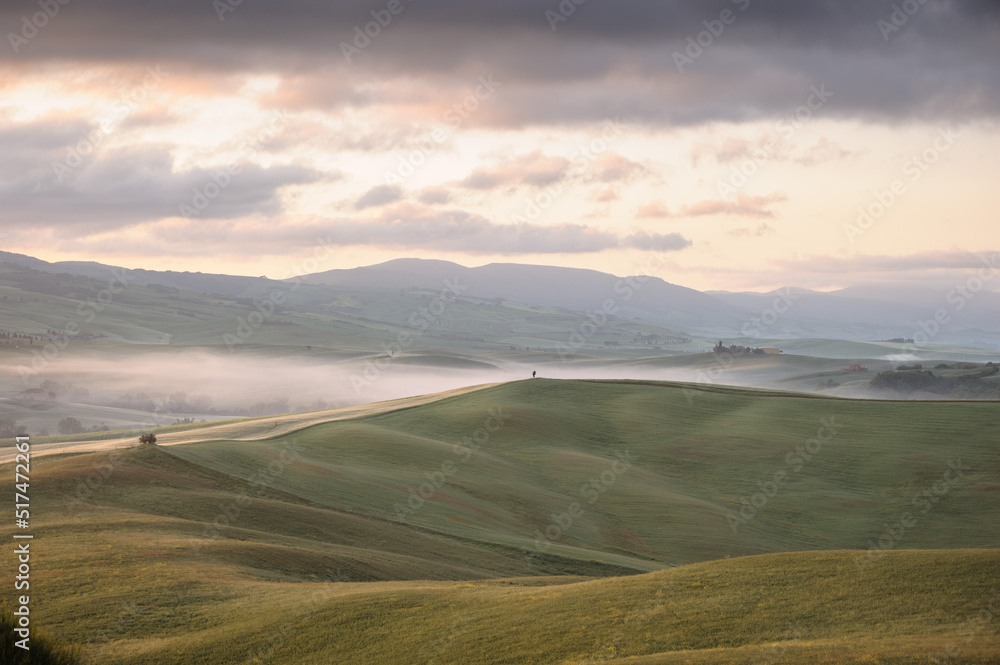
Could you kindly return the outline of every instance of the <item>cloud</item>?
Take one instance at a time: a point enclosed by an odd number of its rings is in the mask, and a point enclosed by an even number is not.
[[[693,217],[721,215],[751,217],[774,217],[775,213],[767,208],[770,204],[787,200],[785,195],[778,193],[765,196],[751,196],[741,193],[733,201],[719,200],[705,200],[683,207],[681,216]]]
[[[391,185],[381,185],[373,188],[366,193],[355,202],[354,207],[358,211],[366,208],[383,206],[398,201],[402,198],[402,190],[400,187]]]
[[[746,227],[733,229],[729,231],[729,235],[737,237],[763,237],[768,235],[772,235],[776,232],[771,226],[765,223],[761,223],[755,228]]]
[[[615,153],[608,152],[603,154],[596,160],[596,164],[591,167],[595,172],[594,179],[604,183],[620,182],[633,180],[647,171],[646,167],[623,156]]]
[[[836,141],[823,137],[815,144],[794,157],[794,161],[804,166],[811,166],[828,162],[841,160],[850,158],[858,154],[858,152],[845,149],[841,144]]]
[[[320,237],[326,246],[365,246],[403,249],[407,251],[426,250],[488,255],[577,254],[636,248],[645,250],[676,251],[690,246],[691,242],[678,234],[659,235],[640,232],[625,235],[585,225],[568,223],[543,225],[532,223],[504,224],[458,209],[442,210],[402,202],[379,209],[374,218],[327,220],[277,227],[241,221],[212,233],[224,235],[230,244],[270,248],[310,246]],[[161,232],[180,239],[183,228],[175,225]]]
[[[774,262],[777,266],[791,270],[821,273],[917,273],[931,271],[942,271],[982,269],[997,277],[1000,272],[1000,252],[995,251],[972,252],[954,249],[948,250],[928,251],[896,256],[878,255],[826,256],[816,256],[800,259],[780,259]]]
[[[279,164],[266,168],[250,163],[234,163],[228,173],[226,165],[175,172],[173,158],[163,146],[140,146],[132,148],[113,148],[85,158],[74,168],[62,174],[61,182],[46,154],[59,161],[65,160],[65,150],[42,150],[28,155],[19,176],[0,182],[0,197],[5,202],[0,211],[0,221],[7,223],[31,223],[39,227],[73,227],[75,233],[104,231],[186,214],[201,219],[228,219],[250,215],[274,216],[284,210],[279,190],[287,186],[313,183],[336,178],[304,166]]]
[[[624,246],[642,250],[669,251],[675,251],[690,247],[693,243],[688,239],[677,233],[665,234],[652,234],[644,232],[641,232],[625,237],[622,242]]]
[[[637,213],[637,217],[642,218],[668,218],[673,216],[663,201],[657,200],[641,206],[640,207]]]
[[[598,203],[609,203],[615,201],[620,200],[621,196],[619,192],[615,187],[611,186],[596,191],[591,194],[591,198]]]
[[[435,204],[446,204],[450,202],[452,197],[450,191],[443,188],[436,187],[427,189],[421,192],[419,196],[419,202],[430,205]]]
[[[427,0],[410,4],[348,63],[341,47],[386,4],[377,0],[320,3],[309,0],[261,0],[237,5],[190,0],[136,5],[128,0],[94,0],[83,13],[65,9],[16,53],[3,51],[0,58],[28,69],[35,63],[163,61],[182,73],[274,72],[282,82],[270,95],[274,103],[329,108],[411,104],[420,93],[408,89],[409,101],[394,92],[400,80],[418,81],[436,91],[493,71],[504,82],[503,94],[476,120],[500,126],[596,122],[621,113],[637,124],[684,125],[781,117],[806,102],[810,85],[826,83],[836,96],[823,115],[891,122],[898,118],[954,120],[1000,116],[1000,69],[989,66],[1000,54],[996,35],[1000,5],[988,0],[959,0],[922,4],[898,31],[886,34],[878,26],[894,12],[890,2],[773,0],[749,3],[720,2],[620,0],[614,3],[588,3],[554,31],[535,0],[471,3],[458,0]],[[724,7],[735,12],[735,22],[682,73],[672,60]],[[17,27],[26,10],[23,3],[6,3],[0,10],[0,24]],[[220,15],[218,4],[234,9]]]
[[[541,187],[552,184],[562,179],[570,165],[569,160],[556,156],[545,156],[539,149],[528,154],[508,160],[504,160],[491,166],[477,168],[466,178],[461,183],[463,187],[485,190],[511,186],[523,185]]]

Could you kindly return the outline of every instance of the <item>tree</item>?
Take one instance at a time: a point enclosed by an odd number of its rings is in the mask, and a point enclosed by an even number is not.
[[[155,435],[151,433],[145,433],[139,437],[140,444],[149,445],[154,445],[157,439]]]
[[[59,421],[57,427],[59,434],[69,434],[69,435],[82,433],[86,431],[82,424],[78,419],[72,417],[68,417]]]

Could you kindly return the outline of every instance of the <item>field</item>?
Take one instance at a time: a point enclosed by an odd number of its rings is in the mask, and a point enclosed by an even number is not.
[[[31,481],[38,565],[31,586],[39,601],[32,617],[61,640],[79,643],[101,663],[148,663],[311,662],[569,663],[924,662],[943,649],[957,650],[951,662],[994,663],[998,652],[1000,469],[996,402],[864,401],[766,390],[640,381],[561,381],[541,379],[487,386],[437,398],[162,430],[159,445],[117,449],[115,439],[53,437],[40,444]],[[6,463],[3,491],[13,489]]]

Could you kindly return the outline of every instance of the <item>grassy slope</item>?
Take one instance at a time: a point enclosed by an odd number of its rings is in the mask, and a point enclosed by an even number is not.
[[[318,503],[390,519],[427,478],[451,461],[457,471],[406,521],[425,528],[465,538],[530,547],[535,529],[544,529],[575,500],[582,503],[586,514],[552,546],[551,551],[586,559],[611,552],[670,564],[687,563],[721,556],[795,550],[863,547],[908,510],[917,513],[918,524],[900,540],[905,547],[996,546],[1000,540],[989,523],[1000,510],[1000,451],[994,439],[983,438],[996,427],[997,403],[936,404],[825,399],[747,390],[612,382],[569,382],[538,380],[498,386],[418,408],[316,426],[288,436],[252,444],[217,442],[184,446],[176,454],[223,471],[250,473],[255,463],[293,439],[302,452],[301,464],[275,481],[278,488]],[[753,518],[733,531],[726,519],[780,470],[790,478]],[[970,468],[926,514],[912,504],[913,496],[941,479],[953,459]],[[616,453],[627,450],[637,464],[614,480],[592,505],[580,488],[610,469]],[[509,420],[469,457],[453,447],[481,427],[491,408],[509,414]],[[786,456],[815,436],[824,418],[837,424],[837,434],[797,471]]]
[[[748,390],[643,383],[535,381],[506,384],[411,408],[311,426],[302,431],[246,442],[217,440],[159,449],[40,458],[33,469],[34,534],[46,552],[34,574],[43,601],[37,615],[61,637],[97,644],[113,640],[108,662],[231,662],[235,651],[263,645],[283,619],[305,614],[292,639],[276,646],[275,662],[412,662],[413,649],[443,650],[438,662],[582,662],[598,652],[605,657],[724,646],[717,662],[734,662],[778,639],[797,616],[813,631],[779,653],[835,652],[868,635],[867,653],[921,653],[950,639],[963,620],[989,602],[989,589],[999,585],[995,552],[888,552],[863,569],[854,553],[813,553],[699,564],[665,573],[558,587],[482,582],[405,582],[577,574],[605,576],[733,555],[793,550],[859,548],[910,509],[913,494],[940,479],[952,457],[970,468],[893,548],[996,547],[1000,502],[995,403],[859,402]],[[785,453],[815,435],[820,418],[833,418],[840,431],[735,535],[724,517],[785,463]],[[608,470],[615,452],[626,448],[636,460],[543,556],[523,557],[533,533],[578,499],[580,485]],[[459,469],[405,524],[394,519],[393,506],[450,459]],[[660,576],[703,575],[682,588],[683,610],[639,620],[636,608],[663,590]],[[509,419],[465,462],[452,447],[481,426],[490,409],[500,408]],[[246,480],[275,462],[293,439],[300,456],[275,473],[259,494]],[[315,589],[338,594],[304,610],[302,590]],[[251,503],[234,514],[236,497],[251,489]],[[221,539],[210,538],[205,526],[219,518]],[[618,629],[627,629],[629,645],[618,645]],[[962,647],[969,655],[992,638]],[[3,472],[3,491],[10,493],[10,473]],[[324,579],[351,580],[333,585],[309,581]]]

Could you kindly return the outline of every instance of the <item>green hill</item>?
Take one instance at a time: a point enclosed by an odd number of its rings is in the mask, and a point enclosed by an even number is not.
[[[106,663],[245,663],[251,651],[270,652],[265,662],[332,662],[581,663],[644,656],[639,662],[843,662],[926,663],[927,654],[959,642],[962,662],[989,662],[998,645],[994,628],[965,642],[962,629],[1000,587],[995,520],[1000,511],[1000,455],[995,434],[996,402],[878,402],[689,384],[539,379],[491,386],[438,399],[400,402],[394,410],[357,408],[349,418],[341,410],[174,429],[160,437],[168,445],[38,457],[32,469],[33,545],[45,552],[31,575],[44,594],[31,612],[61,640],[80,642]],[[9,463],[0,486],[13,493]]]

